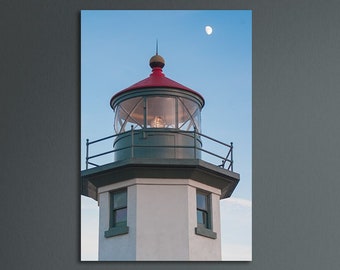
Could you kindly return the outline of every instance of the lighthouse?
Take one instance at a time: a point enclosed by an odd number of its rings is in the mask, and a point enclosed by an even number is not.
[[[100,261],[174,261],[221,260],[220,200],[230,198],[240,179],[240,175],[233,171],[233,145],[221,142],[204,134],[201,129],[201,111],[205,104],[203,96],[197,92],[165,76],[163,69],[165,65],[165,59],[157,53],[150,60],[151,74],[146,78],[114,94],[109,103],[114,112],[114,135],[86,143],[86,169],[81,172],[81,194],[97,200],[99,207],[99,244],[98,257]],[[112,142],[112,148],[91,156],[91,151],[98,143],[108,140]],[[213,142],[225,150],[225,155],[221,156],[204,147],[204,140]],[[203,156],[217,157],[218,163],[212,163],[204,160]],[[100,164],[95,160],[103,156],[107,157],[108,162]]]

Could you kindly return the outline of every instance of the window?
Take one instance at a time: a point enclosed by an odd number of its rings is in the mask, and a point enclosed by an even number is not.
[[[109,230],[105,232],[105,237],[111,237],[117,235],[125,234],[128,233],[127,220],[127,189],[122,189],[120,190],[114,191],[110,193],[110,226]]]
[[[126,226],[127,224],[127,193],[125,188],[124,190],[116,191],[111,193],[111,200],[112,208],[111,206],[112,211],[111,216],[111,227]]]
[[[215,239],[217,238],[217,234],[216,233],[212,231],[212,227],[211,206],[211,196],[209,193],[202,191],[197,190],[196,195],[197,220],[197,226],[195,229],[195,233],[209,238]]]
[[[197,222],[198,226],[202,226],[206,228],[210,228],[210,223],[209,199],[210,196],[209,195],[202,192],[197,192],[196,196],[197,212]]]
[[[116,104],[114,108],[115,113],[114,122],[114,127],[116,134],[126,132],[131,130],[131,125],[134,129],[153,128],[174,128],[186,131],[194,131],[195,127],[198,132],[200,132],[201,112],[201,106],[196,102],[188,98],[162,94],[160,95],[147,95],[139,97],[135,97],[124,100]]]

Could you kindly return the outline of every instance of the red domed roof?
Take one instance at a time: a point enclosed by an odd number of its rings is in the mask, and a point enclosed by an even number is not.
[[[175,81],[170,79],[165,76],[162,70],[162,68],[164,65],[164,61],[161,57],[162,62],[152,62],[153,58],[154,59],[160,60],[157,57],[153,56],[150,61],[150,65],[152,68],[152,72],[149,77],[134,84],[125,89],[122,90],[114,95],[111,99],[111,101],[115,98],[123,93],[125,93],[136,89],[149,88],[163,87],[166,88],[173,88],[188,91],[198,96],[203,100],[205,99],[197,92]]]

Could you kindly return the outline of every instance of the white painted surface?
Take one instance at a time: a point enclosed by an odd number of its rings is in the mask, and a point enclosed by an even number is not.
[[[189,179],[133,179],[99,188],[99,204],[100,208],[99,221],[99,260],[178,260],[221,260],[221,247],[219,201],[220,192],[219,190]],[[109,191],[128,186],[128,220],[129,234],[105,238],[104,233],[109,227]],[[212,192],[212,215],[213,231],[217,233],[217,240],[194,234],[197,226],[196,205],[196,188],[202,189]]]
[[[211,195],[212,230],[217,234],[217,239],[211,239],[200,235],[196,235],[194,230],[189,230],[190,244],[190,260],[197,261],[207,261],[211,260],[216,261],[221,261],[221,244],[220,221],[220,208],[219,202],[220,198],[219,194],[213,193]],[[195,201],[190,201],[190,204],[195,206],[190,208],[189,219],[189,227],[194,229],[197,225],[196,202],[196,188],[190,186],[190,198]]]
[[[138,197],[137,200],[137,251],[137,260],[187,260],[189,256],[188,215],[188,185],[138,185],[137,190]]]
[[[128,196],[127,200],[128,208],[127,225],[129,228],[129,233],[127,234],[111,237],[106,239],[104,235],[109,227],[109,213],[110,207],[109,196],[109,192],[106,192],[99,194],[99,252],[98,257],[100,261],[112,261],[116,260],[127,261],[135,260],[136,256],[135,252],[136,240],[136,216],[135,212],[136,208],[135,205],[136,189],[134,185],[128,189]]]

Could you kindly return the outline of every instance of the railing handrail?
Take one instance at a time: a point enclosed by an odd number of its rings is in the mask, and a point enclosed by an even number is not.
[[[131,130],[124,133],[131,133],[131,145],[93,155],[89,157],[89,145],[93,144],[117,137],[123,133],[111,135],[90,142],[89,139],[86,139],[86,169],[88,169],[88,165],[101,166],[89,161],[91,159],[127,149],[131,149],[131,157],[134,158],[134,148],[140,148],[138,147],[149,148],[190,148],[194,149],[194,158],[196,158],[196,150],[198,150],[221,159],[221,164],[216,166],[223,168],[225,167],[225,163],[229,163],[227,170],[233,171],[233,143],[227,144],[204,134],[196,131],[196,129],[193,131],[186,131],[174,129],[159,129],[161,130],[156,129],[148,130],[154,132],[165,132],[163,131],[174,133],[186,135],[188,134],[192,136],[194,140],[194,146],[186,145],[139,145],[135,143],[133,138],[136,132],[145,132],[147,129],[134,130],[132,125]],[[222,156],[205,149],[197,146],[197,139],[200,139],[201,136],[216,143],[224,146],[229,148],[225,157]]]

